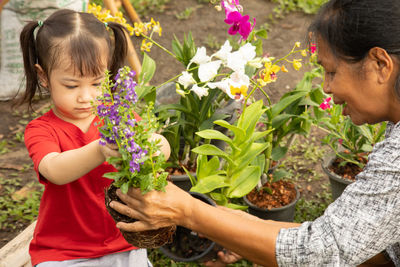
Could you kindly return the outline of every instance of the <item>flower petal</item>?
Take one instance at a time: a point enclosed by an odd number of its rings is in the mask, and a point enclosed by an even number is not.
[[[201,64],[198,71],[198,75],[201,82],[205,82],[209,81],[216,76],[220,67],[222,63],[221,59],[216,61],[214,61],[203,64]]]

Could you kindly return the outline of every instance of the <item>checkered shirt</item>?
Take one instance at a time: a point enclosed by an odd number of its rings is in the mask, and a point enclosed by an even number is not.
[[[276,257],[279,266],[303,266],[312,267],[333,266],[337,267],[356,266],[364,262],[375,255],[385,250],[396,266],[400,266],[400,139],[400,124],[388,123],[385,135],[385,140],[375,145],[373,150],[369,156],[368,162],[363,171],[357,175],[355,182],[349,185],[338,199],[328,207],[323,215],[312,222],[305,222],[296,228],[282,229],[279,233],[276,243]]]

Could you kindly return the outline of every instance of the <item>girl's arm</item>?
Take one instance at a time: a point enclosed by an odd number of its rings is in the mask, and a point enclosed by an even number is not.
[[[113,146],[108,144],[103,146],[99,144],[99,140],[96,140],[80,148],[59,153],[55,152],[50,153],[43,157],[38,166],[39,172],[49,181],[55,184],[60,185],[66,184],[74,181],[86,174],[90,171],[104,162],[107,157],[120,155]]]

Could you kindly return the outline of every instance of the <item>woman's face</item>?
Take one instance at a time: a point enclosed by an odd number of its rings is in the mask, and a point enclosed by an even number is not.
[[[360,125],[366,123],[372,124],[387,120],[393,120],[393,110],[389,107],[393,106],[393,102],[396,97],[393,92],[394,82],[390,87],[390,84],[383,84],[379,82],[377,69],[374,64],[378,64],[374,60],[367,56],[365,60],[355,64],[348,63],[334,56],[329,46],[322,39],[318,39],[318,61],[325,68],[324,88],[324,92],[332,95],[334,103],[343,105],[343,114],[349,116],[356,125]]]

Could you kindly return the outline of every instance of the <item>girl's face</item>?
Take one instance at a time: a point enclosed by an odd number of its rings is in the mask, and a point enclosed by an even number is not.
[[[399,105],[394,94],[394,83],[392,79],[387,83],[382,83],[380,77],[382,77],[378,67],[378,63],[368,56],[361,63],[351,64],[337,58],[333,54],[329,46],[325,44],[324,40],[318,39],[318,61],[325,68],[324,87],[324,92],[332,95],[334,103],[344,105],[343,114],[349,116],[356,125],[367,123],[373,124],[379,122],[387,120],[396,120],[400,119],[394,118],[393,107],[397,109]]]
[[[48,86],[50,90],[51,98],[54,105],[53,111],[58,117],[68,122],[72,123],[81,128],[87,128],[87,125],[90,124],[94,117],[93,110],[90,103],[98,97],[102,91],[98,88],[104,78],[104,73],[106,69],[106,64],[103,64],[101,74],[95,77],[91,76],[80,76],[78,71],[75,71],[71,64],[59,64],[50,73]],[[60,60],[60,62],[69,63],[68,60]],[[105,60],[101,62],[106,62]]]

